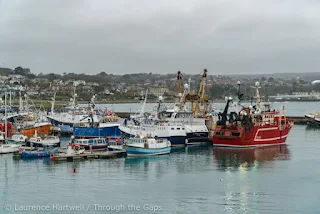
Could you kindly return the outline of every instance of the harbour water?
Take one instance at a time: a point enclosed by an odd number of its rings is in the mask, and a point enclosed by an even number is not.
[[[0,213],[130,213],[278,213],[319,213],[320,207],[319,201],[320,175],[319,167],[320,163],[320,129],[309,129],[305,126],[296,125],[292,130],[285,145],[260,149],[220,149],[209,146],[177,148],[169,155],[146,158],[127,158],[90,160],[78,162],[67,162],[55,163],[47,159],[23,160],[14,160],[12,155],[0,155]]]

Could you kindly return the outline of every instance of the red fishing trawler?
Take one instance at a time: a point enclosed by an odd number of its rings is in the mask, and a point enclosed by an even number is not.
[[[285,115],[283,105],[280,111],[272,110],[270,103],[262,103],[259,91],[260,85],[257,81],[255,85],[256,91],[256,105],[252,107],[247,108],[238,103],[241,108],[240,112],[230,112],[228,121],[227,113],[230,103],[232,100],[228,98],[224,112],[219,115],[219,120],[217,124],[213,138],[213,146],[232,147],[257,147],[284,144],[291,129],[294,123],[288,120]]]

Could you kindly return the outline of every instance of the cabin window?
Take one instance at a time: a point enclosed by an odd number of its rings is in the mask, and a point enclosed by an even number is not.
[[[182,128],[182,130],[185,130],[185,128]]]
[[[240,136],[240,133],[238,132],[232,132],[232,134],[230,135],[235,136]]]
[[[174,130],[174,128],[171,128],[171,130]]]
[[[180,128],[177,128],[177,130],[180,130]]]

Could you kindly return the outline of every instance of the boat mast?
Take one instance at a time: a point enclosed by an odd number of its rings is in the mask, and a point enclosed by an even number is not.
[[[145,108],[147,99],[148,90],[147,88],[145,95],[142,107],[140,111],[140,116],[143,116],[145,112]]]
[[[74,91],[73,95],[72,104],[71,103],[72,108],[75,108],[76,104],[76,98],[77,96],[76,92],[76,88],[79,84],[78,80],[77,82],[76,80],[74,83]]]
[[[20,88],[19,95],[19,111],[23,111],[23,106],[22,93],[22,88]]]
[[[9,100],[10,109],[12,106],[12,94],[11,96],[12,92],[10,89],[10,102]]]
[[[7,139],[7,130],[8,132],[7,127],[7,91],[5,91],[5,139]]]
[[[181,73],[179,70],[177,73],[177,81],[178,89],[178,93],[179,95],[182,91],[181,90]]]
[[[55,91],[52,102],[50,103],[52,104],[51,107],[51,115],[53,115],[54,111],[55,102],[56,92],[57,91]]]
[[[256,97],[255,95],[256,101],[256,113],[261,113],[262,107],[261,97],[260,95],[259,88],[261,88],[260,84],[261,83],[257,82],[254,84],[256,85],[251,87],[256,89]]]

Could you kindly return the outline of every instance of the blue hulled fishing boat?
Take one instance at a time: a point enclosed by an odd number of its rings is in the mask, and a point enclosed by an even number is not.
[[[169,154],[171,151],[171,144],[169,140],[165,139],[145,138],[130,138],[125,141],[125,144],[124,148],[126,151],[128,156],[149,156],[158,155]]]

